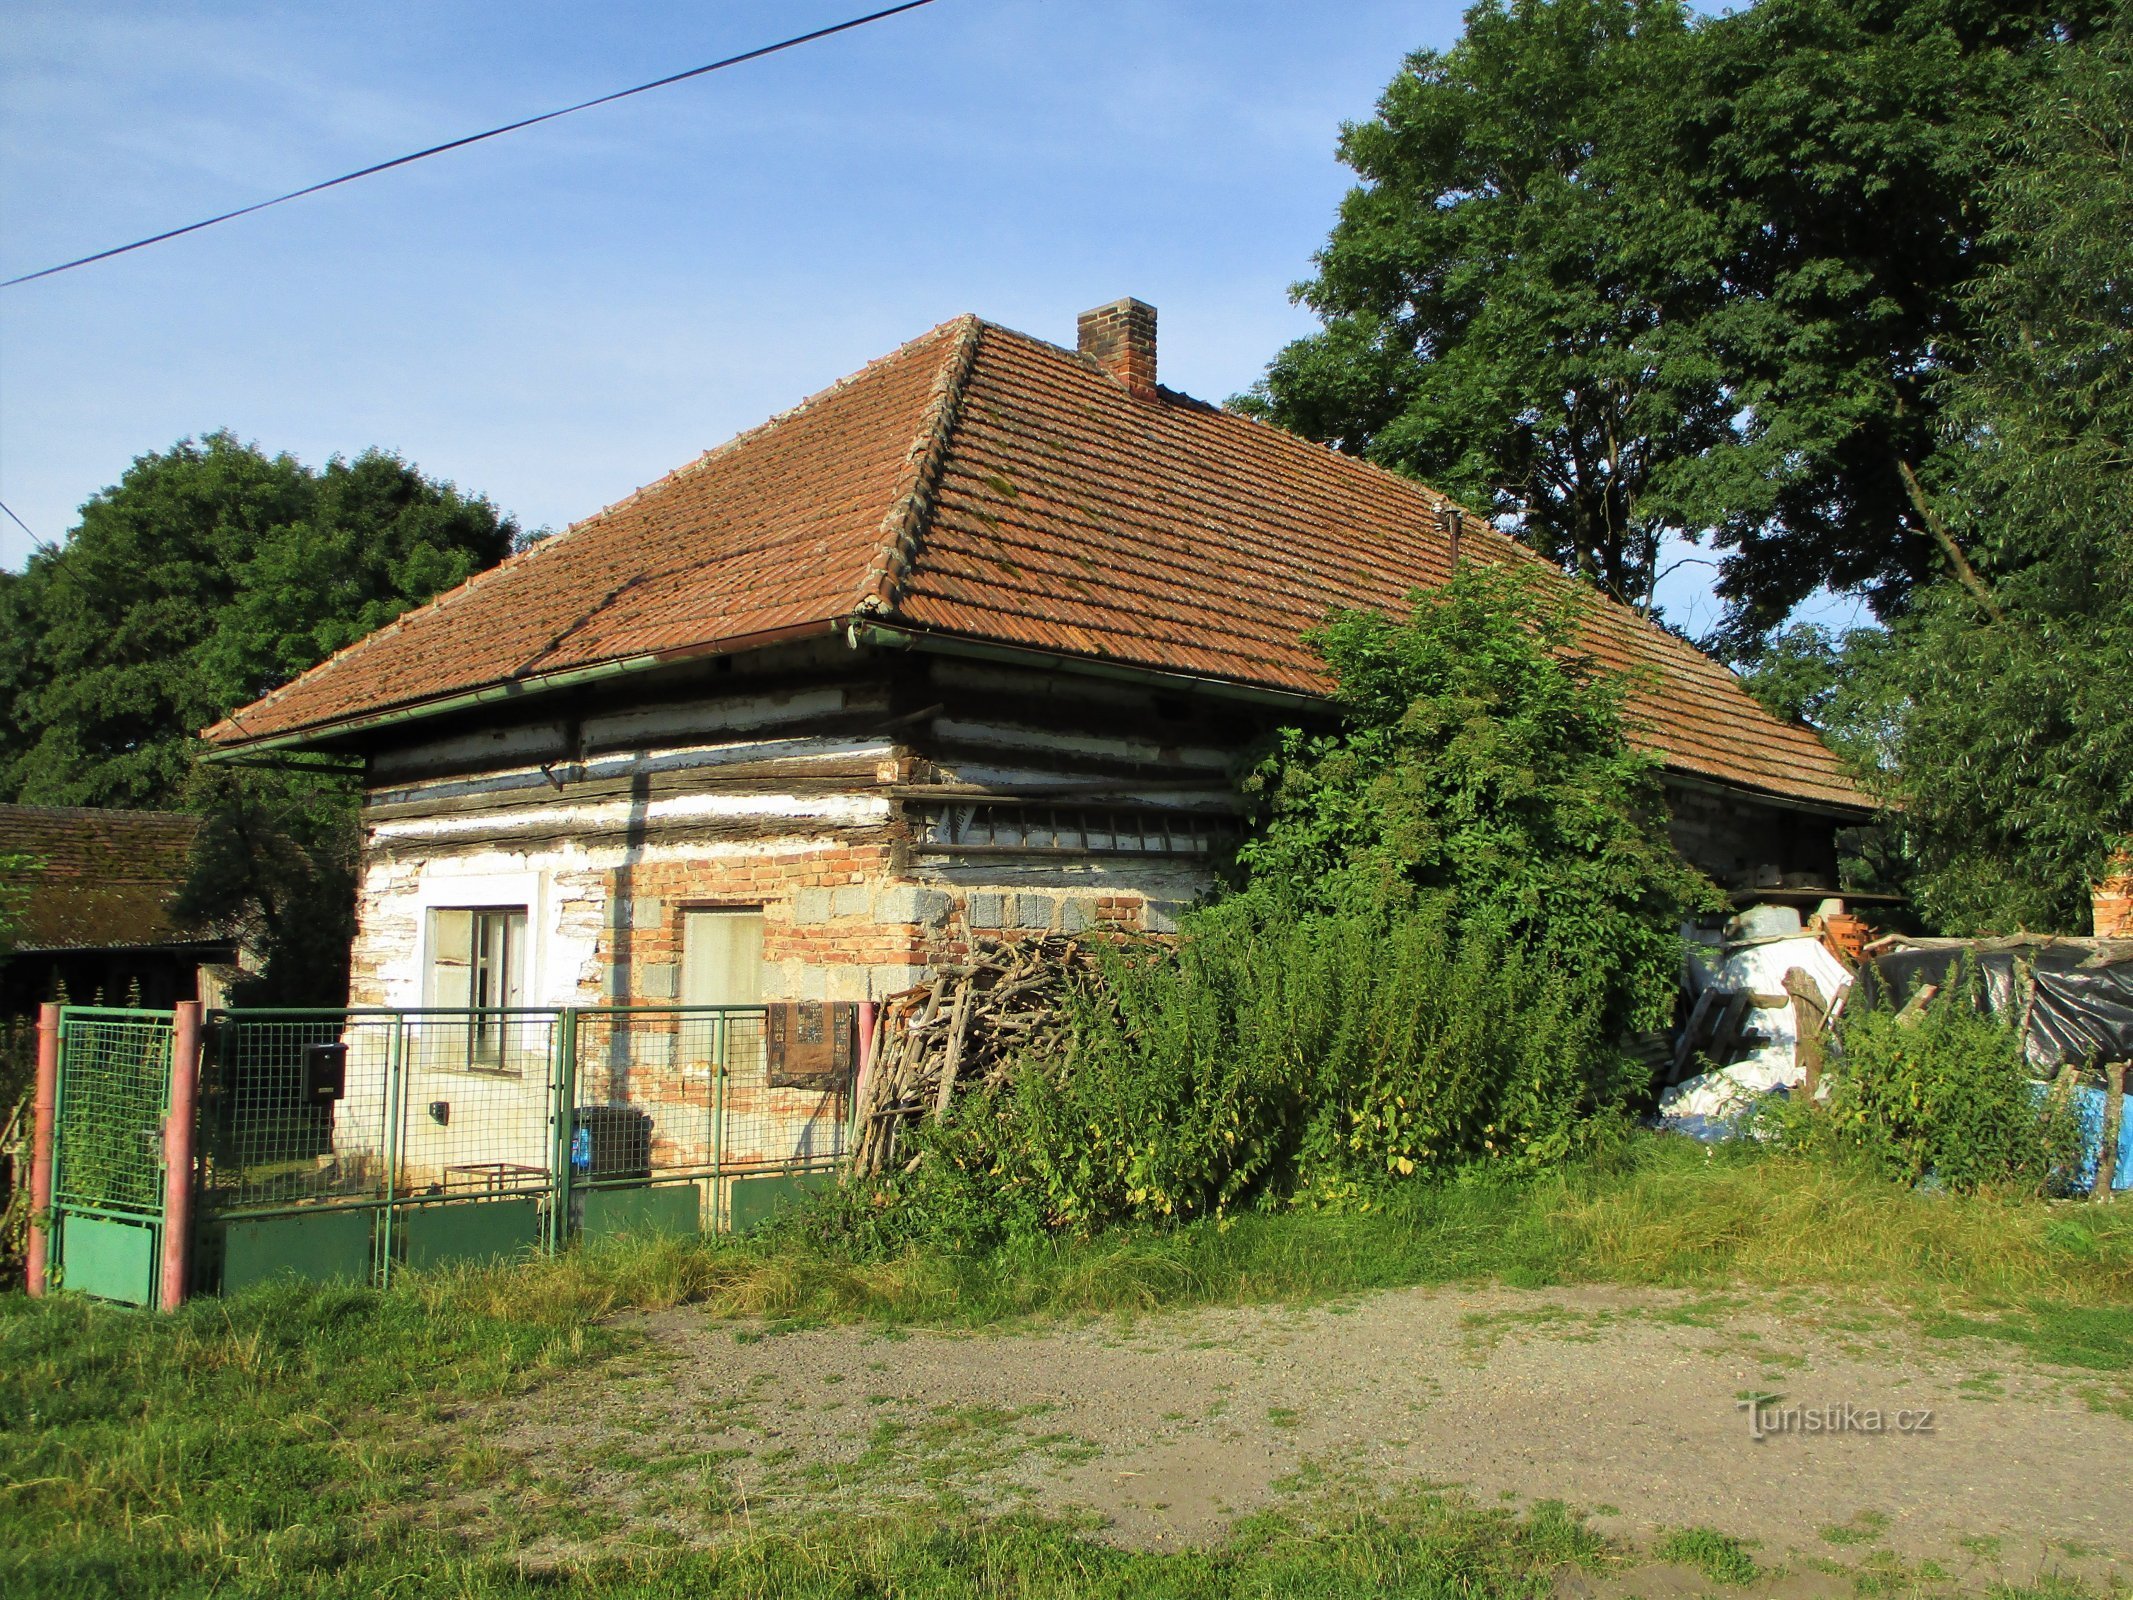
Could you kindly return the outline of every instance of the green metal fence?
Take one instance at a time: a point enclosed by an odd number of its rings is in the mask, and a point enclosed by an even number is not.
[[[399,1270],[563,1248],[571,1239],[622,1232],[743,1230],[758,1225],[803,1190],[826,1181],[849,1147],[850,1072],[796,1078],[776,1071],[763,1008],[638,1007],[501,1010],[234,1010],[207,1013],[201,1036],[189,1279],[192,1292],[232,1292],[277,1275],[385,1283]],[[70,1009],[63,1016],[57,1212],[66,1211],[62,1284],[144,1304],[150,1296],[161,1222],[160,1128],[169,1100],[172,1022],[167,1017]],[[97,1218],[143,1231],[142,1238],[98,1236]],[[139,1267],[140,1295],[107,1287]]]

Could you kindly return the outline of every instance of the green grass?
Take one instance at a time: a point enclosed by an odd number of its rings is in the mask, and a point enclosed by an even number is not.
[[[1746,1547],[1739,1540],[1706,1528],[1694,1527],[1670,1531],[1655,1543],[1651,1552],[1654,1558],[1694,1568],[1712,1582],[1742,1587],[1755,1582],[1761,1570]]]
[[[670,1243],[621,1251],[583,1252],[502,1272],[469,1275],[426,1291],[463,1306],[502,1308],[530,1296],[582,1320],[626,1307],[697,1303],[720,1315],[952,1325],[992,1324],[1027,1316],[1106,1314],[1188,1305],[1318,1302],[1389,1287],[1489,1280],[1525,1287],[1604,1282],[1721,1291],[1739,1288],[1812,1289],[1902,1306],[1930,1320],[1935,1331],[2020,1343],[2044,1358],[2109,1369],[2133,1367],[2133,1207],[2055,1208],[2030,1200],[1912,1192],[1867,1174],[1784,1154],[1645,1136],[1608,1155],[1528,1183],[1487,1177],[1395,1192],[1370,1210],[1251,1214],[1156,1232],[1033,1244],[970,1258],[918,1252],[890,1260],[857,1261],[792,1240]]]
[[[600,1319],[623,1308],[698,1303],[713,1315],[967,1325],[1025,1316],[1139,1311],[1165,1305],[1324,1300],[1391,1285],[1478,1280],[1827,1288],[1906,1304],[1949,1336],[1984,1336],[2100,1371],[2133,1366],[2133,1207],[2071,1216],[2039,1206],[1907,1192],[1784,1157],[1649,1142],[1529,1185],[1478,1181],[1413,1192],[1369,1213],[1295,1213],[969,1259],[915,1255],[877,1263],[844,1259],[793,1240],[622,1243],[513,1267],[412,1277],[391,1292],[273,1288],[161,1318],[73,1301],[0,1296],[0,1592],[8,1596],[215,1595],[1048,1595],[1544,1595],[1558,1566],[1610,1560],[1594,1538],[1558,1510],[1518,1518],[1426,1496],[1258,1519],[1213,1552],[1125,1555],[1060,1522],[976,1517],[940,1506],[799,1528],[751,1526],[746,1507],[703,1510],[740,1519],[715,1551],[660,1548],[673,1532],[625,1526],[598,1504],[559,1503],[478,1433],[480,1408],[565,1370],[628,1355],[635,1336]],[[918,1424],[990,1449],[985,1417],[920,1418]],[[456,1533],[460,1500],[480,1508],[479,1536]]]
[[[1840,1547],[1877,1543],[1885,1534],[1889,1519],[1882,1513],[1867,1510],[1858,1512],[1848,1523],[1825,1526],[1819,1530],[1819,1536],[1825,1542]]]

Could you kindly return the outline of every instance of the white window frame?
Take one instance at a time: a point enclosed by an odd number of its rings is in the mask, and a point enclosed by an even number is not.
[[[434,1005],[439,911],[523,912],[524,937],[514,958],[515,984],[506,989],[508,1006],[540,1005],[543,977],[542,959],[547,906],[541,874],[530,873],[426,875],[416,895],[417,963],[404,1004],[420,1008]],[[546,1030],[496,1026],[498,1018],[472,1018],[457,1025],[458,1037],[453,1039],[454,1024],[439,1016],[414,1021],[409,1032],[430,1034],[429,1043],[415,1050],[414,1060],[430,1069],[518,1075],[546,1060]]]

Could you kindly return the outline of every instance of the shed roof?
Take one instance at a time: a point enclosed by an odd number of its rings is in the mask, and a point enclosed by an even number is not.
[[[186,878],[189,854],[201,819],[189,814],[133,810],[0,805],[0,856],[27,855],[38,865],[11,881],[26,891],[22,922],[13,942],[18,950],[137,948],[210,941],[215,935],[178,923],[170,909]]]
[[[938,327],[794,408],[379,630],[206,732],[220,746],[333,737],[380,716],[446,708],[471,693],[565,683],[581,672],[735,651],[867,617],[945,637],[1307,696],[1332,688],[1302,636],[1336,608],[1403,609],[1409,592],[1448,578],[1443,495],[1413,480],[1169,390],[1139,398],[1085,357],[968,315]],[[1584,643],[1607,666],[1646,671],[1630,702],[1637,738],[1676,771],[1809,804],[1862,810],[1867,803],[1813,729],[1771,718],[1722,664],[1605,597],[1593,605]],[[1469,518],[1465,558],[1546,563],[1478,518]]]

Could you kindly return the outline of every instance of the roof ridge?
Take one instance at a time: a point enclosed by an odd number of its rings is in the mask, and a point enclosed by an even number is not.
[[[893,614],[917,559],[920,542],[942,474],[985,324],[975,313],[967,313],[954,320],[956,334],[938,372],[900,476],[899,486],[881,522],[878,552],[861,579],[853,609],[860,612]]]

